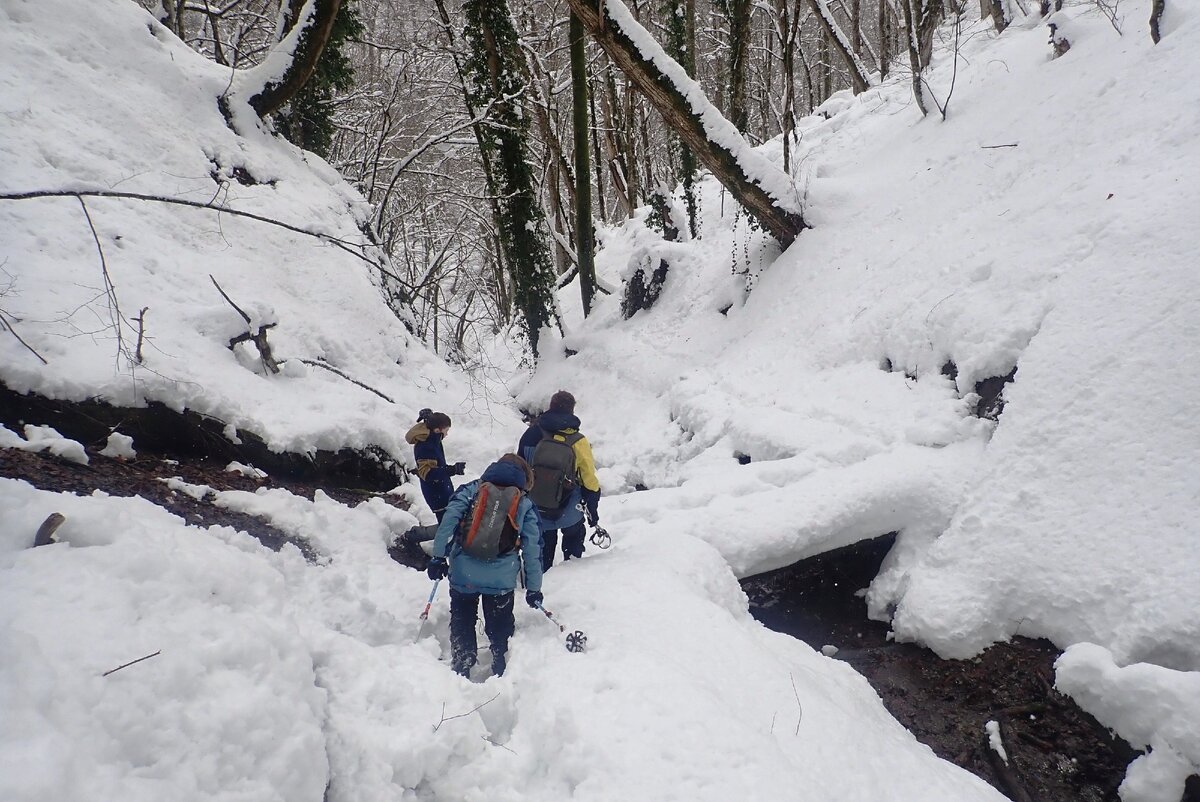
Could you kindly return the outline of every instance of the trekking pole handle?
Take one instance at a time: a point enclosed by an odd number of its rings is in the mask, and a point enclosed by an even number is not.
[[[435,581],[427,602],[423,611],[420,616],[420,620],[423,621],[427,620],[431,607],[433,601],[440,585],[441,579],[435,580]]]
[[[560,632],[565,631],[565,627],[559,622],[555,618],[552,612],[548,610],[539,602],[536,606],[546,617],[552,624],[556,624],[560,630]]]

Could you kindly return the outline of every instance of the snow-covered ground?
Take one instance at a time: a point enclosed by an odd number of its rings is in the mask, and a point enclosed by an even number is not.
[[[1041,21],[1027,18],[998,38],[977,24],[966,38],[947,120],[919,119],[902,76],[803,121],[792,161],[812,225],[782,257],[705,182],[702,241],[664,245],[636,224],[601,232],[600,272],[613,284],[647,254],[673,264],[660,304],[625,324],[610,296],[587,322],[571,320],[570,359],[550,354],[533,377],[514,377],[519,402],[539,407],[560,386],[573,390],[606,487],[600,513],[617,545],[547,575],[547,606],[590,637],[589,654],[570,655],[553,627],[522,606],[508,675],[475,685],[447,671],[445,598],[417,631],[430,582],[388,560],[386,542],[414,518],[377,500],[355,508],[275,491],[220,493],[219,504],[264,515],[324,555],[315,567],[290,547],[277,555],[229,528],[197,529],[139,499],[59,496],[0,479],[0,799],[323,799],[424,799],[999,799],[999,794],[914,741],[852,669],[754,623],[735,579],[860,539],[899,530],[899,544],[868,597],[877,616],[894,612],[896,634],[963,657],[1013,634],[1048,636],[1065,649],[1059,685],[1130,740],[1155,750],[1131,774],[1126,799],[1163,800],[1200,761],[1193,691],[1200,662],[1196,455],[1200,292],[1191,276],[1200,198],[1200,91],[1194,83],[1200,16],[1171,3],[1158,47],[1144,31],[1148,2],[1125,2],[1123,37],[1090,5],[1071,5],[1060,17],[1074,47],[1053,61]],[[404,460],[403,432],[420,406],[446,409],[457,421],[446,450],[475,469],[511,447],[521,429],[515,410],[414,343],[380,298],[377,271],[329,243],[223,214],[128,200],[85,198],[125,318],[148,306],[146,364],[132,371],[119,354],[101,259],[78,199],[0,200],[0,307],[47,364],[0,331],[0,379],[12,387],[69,399],[158,400],[255,431],[280,450],[377,444]],[[0,0],[0,146],[3,192],[100,188],[223,203],[357,243],[363,203],[324,163],[258,131],[230,132],[214,104],[230,74],[194,55],[124,0]],[[267,377],[251,352],[225,347],[244,327],[208,275],[259,321],[279,321],[270,336],[285,371]],[[972,417],[974,382],[1019,368],[999,425]],[[68,443],[41,429],[0,433],[0,445],[71,450]],[[56,545],[28,550],[39,524],[53,511],[67,515]],[[942,48],[930,80],[940,98],[949,93],[951,54]],[[396,400],[387,401],[301,359],[321,359]],[[259,184],[213,180],[243,167]],[[103,677],[103,672],[153,652],[159,655]]]

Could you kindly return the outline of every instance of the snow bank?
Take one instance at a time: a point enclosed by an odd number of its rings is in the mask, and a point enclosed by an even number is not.
[[[1200,155],[1190,133],[1200,121],[1200,90],[1193,84],[1153,88],[1117,76],[1196,64],[1197,19],[1185,20],[1172,40],[1153,47],[1147,35],[1116,37],[1092,11],[1075,9],[1090,37],[1060,60],[1034,67],[1051,73],[1047,108],[1026,117],[1015,98],[1034,78],[1018,74],[999,85],[1007,102],[976,109],[960,107],[961,126],[987,126],[1034,150],[1037,162],[1025,158],[991,171],[995,181],[1009,187],[1003,202],[1026,231],[1038,218],[1058,221],[1049,242],[1027,248],[1054,278],[1048,312],[1023,354],[1001,425],[988,448],[986,469],[923,564],[913,570],[894,623],[898,633],[925,641],[944,654],[963,657],[1014,633],[1046,636],[1063,646],[1083,640],[1108,646],[1121,663],[1148,662],[1182,670],[1200,670],[1200,624],[1193,613],[1200,605],[1200,550],[1195,547],[1200,500],[1192,466],[1200,446],[1200,430],[1187,400],[1200,394],[1200,372],[1184,368],[1200,358],[1200,295],[1192,279],[1198,235],[1190,222],[1200,203]],[[1078,129],[1070,150],[1050,149],[1052,126],[1066,127],[1072,97],[1105,123],[1099,128]]]
[[[56,495],[0,479],[0,533],[25,533],[0,542],[0,649],[6,665],[38,669],[0,672],[5,715],[0,725],[0,797],[16,800],[153,799],[356,800],[432,799],[723,800],[750,794],[783,799],[802,787],[817,798],[846,800],[1002,800],[984,782],[937,758],[890,717],[861,675],[790,638],[767,631],[749,617],[741,589],[717,551],[693,537],[632,529],[613,550],[553,568],[546,580],[547,603],[561,620],[589,635],[587,654],[567,653],[559,629],[522,604],[506,677],[471,683],[448,671],[448,611],[444,592],[423,628],[417,618],[431,585],[423,575],[398,566],[385,553],[391,530],[414,519],[377,499],[350,509],[319,493],[312,501],[278,490],[217,492],[216,503],[261,516],[319,551],[320,564],[307,564],[293,546],[276,554],[226,527],[195,528],[141,500]],[[37,524],[52,510],[66,514],[57,545],[27,549]],[[156,651],[158,655],[109,675],[102,672]]]
[[[1122,802],[1176,802],[1183,797],[1185,782],[1191,774],[1200,774],[1200,679],[1200,673],[1178,671],[1144,663],[1121,666],[1115,662],[1111,651],[1095,644],[1081,643],[1068,648],[1056,663],[1056,686],[1130,743],[1149,752],[1134,761],[1120,789]]]
[[[203,534],[141,499],[85,498],[36,491],[24,483],[0,479],[0,665],[0,698],[5,714],[0,730],[0,796],[7,800],[186,799],[321,800],[328,770],[322,728],[324,694],[315,686],[312,661],[290,612],[280,571],[265,562],[257,543],[224,527]],[[53,511],[66,515],[57,544],[30,549],[34,530]],[[275,560],[304,562],[294,547]],[[157,656],[110,674],[118,666],[151,654]]]

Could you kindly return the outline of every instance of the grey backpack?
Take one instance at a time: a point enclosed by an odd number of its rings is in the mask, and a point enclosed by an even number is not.
[[[533,451],[531,462],[535,482],[529,493],[530,500],[543,512],[555,517],[561,513],[577,483],[574,444],[584,437],[577,432],[569,435],[561,435],[562,441],[547,431]]]
[[[460,522],[457,532],[457,540],[462,552],[477,559],[490,560],[514,551],[519,540],[520,526],[517,518],[519,504],[524,491],[515,487],[502,487],[489,482],[481,482],[472,505]]]

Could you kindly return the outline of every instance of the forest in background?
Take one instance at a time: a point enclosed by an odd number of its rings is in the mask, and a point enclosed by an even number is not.
[[[139,0],[191,47],[234,71],[260,65],[301,19],[326,19],[323,47],[310,79],[280,106],[264,115],[288,140],[325,158],[368,199],[374,211],[368,234],[388,256],[393,272],[383,277],[390,302],[441,355],[469,369],[479,354],[480,336],[495,334],[514,322],[536,342],[538,328],[562,323],[552,292],[580,274],[585,314],[593,293],[620,290],[596,284],[591,265],[592,225],[618,225],[644,206],[651,209],[647,221],[669,240],[704,236],[693,187],[703,166],[696,153],[596,39],[612,21],[602,16],[589,37],[572,9],[596,9],[596,2],[554,0],[448,2],[437,0]],[[958,38],[964,20],[990,16],[997,31],[1028,13],[1049,13],[1050,0],[1032,9],[1025,0],[667,0],[635,2],[627,10],[684,70],[751,147],[783,135],[783,171],[790,174],[795,123],[843,88],[858,92],[892,73],[909,74],[920,109],[945,113],[950,98],[935,98],[920,78],[937,36]]]

